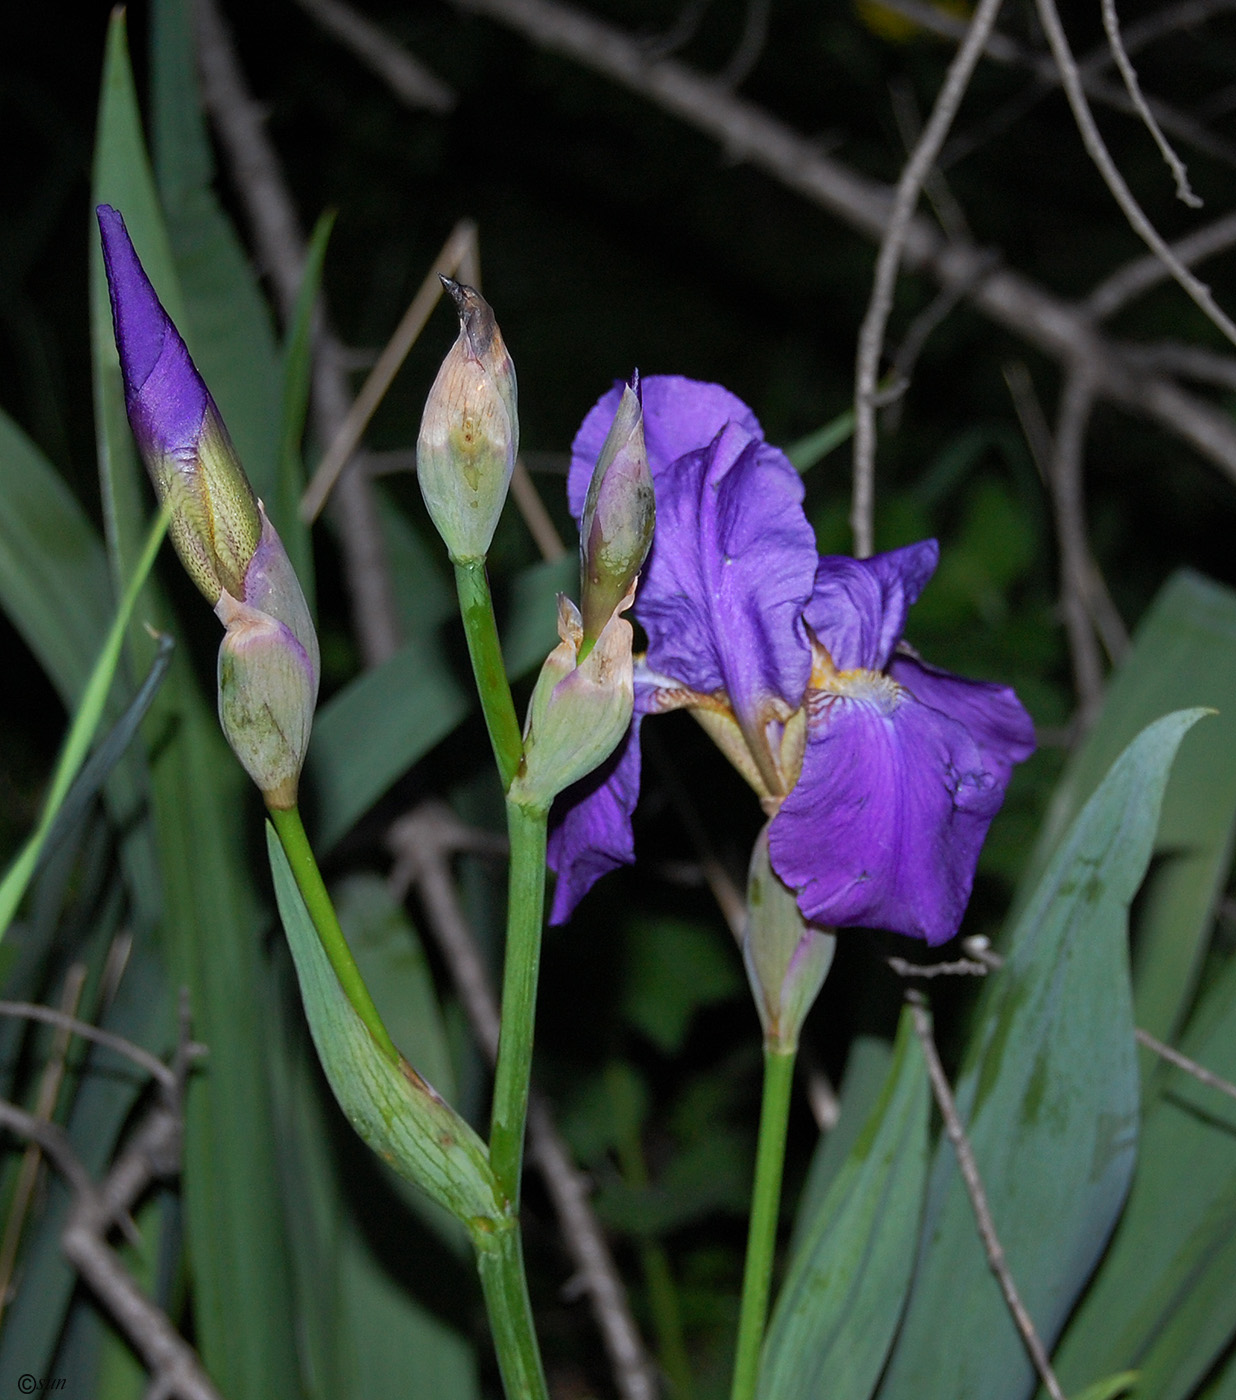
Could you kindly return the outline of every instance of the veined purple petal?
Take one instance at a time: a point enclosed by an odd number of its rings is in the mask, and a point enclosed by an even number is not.
[[[813,533],[802,511],[802,480],[782,453],[731,422],[705,447],[680,457],[657,477],[657,530],[636,598],[635,613],[649,636],[648,666],[702,693],[725,689],[735,714],[749,734],[769,719],[769,701],[780,700],[791,710],[798,707],[810,672],[810,649],[802,623],[802,610],[811,593],[816,561]]]
[[[909,607],[915,602],[935,570],[940,552],[936,540],[929,540],[862,560],[841,556],[820,557],[813,594],[805,610],[806,621],[840,670],[864,669],[884,671],[903,632]]]
[[[559,795],[551,811],[546,863],[558,875],[548,920],[553,925],[563,924],[595,882],[610,871],[635,860],[632,818],[638,799],[641,769],[639,733],[644,715],[638,686],[635,712],[627,734],[606,762]]]
[[[963,724],[976,744],[986,768],[996,776],[1002,786],[1007,785],[1013,765],[1028,758],[1036,747],[1033,721],[1010,687],[962,678],[906,655],[896,655],[887,672],[920,701]]]
[[[1003,801],[1004,780],[985,763],[977,744],[962,724],[904,693],[891,706],[843,696],[814,697],[802,775],[770,825],[770,853],[774,869],[796,893],[804,916],[823,925],[881,927],[939,944],[955,935],[970,895],[976,863],[988,826]]]
[[[160,302],[136,254],[120,213],[104,204],[97,211],[129,418],[144,456],[155,452],[168,457],[187,456],[196,448],[210,396],[180,336]]]
[[[644,437],[649,466],[657,487],[658,473],[685,454],[708,445],[728,422],[738,423],[754,438],[764,438],[756,416],[741,400],[720,385],[690,380],[681,376],[654,376],[641,380]],[[568,480],[568,502],[572,515],[579,521],[592,474],[621,399],[624,384],[620,380],[588,413],[573,443],[571,465]]]

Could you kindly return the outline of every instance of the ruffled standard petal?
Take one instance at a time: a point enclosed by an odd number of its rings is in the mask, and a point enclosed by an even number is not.
[[[839,670],[884,670],[904,630],[907,613],[935,571],[939,555],[938,543],[932,539],[860,560],[842,556],[823,556],[819,560],[813,593],[805,611],[806,621]]]
[[[802,511],[802,480],[783,454],[732,422],[704,449],[684,455],[657,478],[657,528],[634,609],[649,638],[648,665],[703,694],[724,690],[750,741],[772,717],[783,718],[800,704],[810,671],[811,655],[801,615],[811,593],[816,563],[813,532]]]
[[[888,669],[889,674],[921,702],[960,722],[976,743],[985,767],[996,776],[1002,787],[1007,785],[1014,764],[1024,761],[1034,752],[1036,745],[1033,721],[1011,688],[994,683],[969,680],[931,666],[916,657],[897,655]]]
[[[770,851],[774,870],[796,892],[804,916],[824,925],[878,927],[925,939],[930,945],[945,942],[956,933],[970,895],[978,855],[988,828],[1003,799],[1004,781],[985,764],[978,746],[963,725],[903,692],[882,703],[841,696],[814,696],[802,776],[770,825]]]
[[[641,380],[644,436],[649,466],[656,486],[658,474],[683,455],[709,444],[727,423],[737,423],[753,438],[763,439],[763,433],[753,412],[738,398],[720,385],[695,381],[679,376],[655,376]],[[572,515],[579,521],[592,474],[621,399],[624,384],[619,380],[587,415],[573,443],[571,464],[568,479],[568,502]]]

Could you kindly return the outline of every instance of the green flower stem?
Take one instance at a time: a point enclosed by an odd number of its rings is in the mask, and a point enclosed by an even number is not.
[[[478,1267],[501,1375],[508,1400],[547,1400],[548,1394],[533,1321],[524,1268],[520,1233],[517,1223],[511,1221],[481,1247],[478,1243]]]
[[[501,1192],[513,1211],[518,1211],[523,1146],[531,1066],[544,899],[547,812],[507,801],[507,813],[510,850],[508,909],[499,1043],[495,1077],[490,1142],[491,1164]]]
[[[280,840],[297,884],[325,952],[347,997],[384,1055],[397,1066],[400,1062],[400,1056],[379,1014],[344,936],[335,909],[324,884],[297,807],[267,810]]]
[[[498,767],[503,791],[507,791],[518,771],[523,755],[521,730],[517,720],[503,661],[484,561],[472,560],[454,565],[459,603],[478,692]]]
[[[731,1400],[754,1400],[758,1378],[760,1354],[767,1317],[795,1055],[795,1048],[766,1042],[764,1080],[755,1178],[750,1219]]]

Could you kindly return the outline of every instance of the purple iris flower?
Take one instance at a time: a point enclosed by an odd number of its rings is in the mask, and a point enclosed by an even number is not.
[[[755,789],[768,816],[771,865],[814,924],[884,928],[941,944],[956,933],[970,895],[978,853],[1016,764],[1034,751],[1033,724],[1010,687],[962,679],[922,663],[901,641],[908,611],[936,569],[938,545],[929,540],[865,560],[818,555],[802,506],[802,479],[782,452],[766,443],[751,409],[720,386],[667,376],[643,381],[644,432],[657,501],[657,530],[636,597],[635,612],[648,637],[648,652],[635,668],[635,712],[630,732],[605,766],[563,794],[554,810],[549,857],[558,879],[550,920],[562,923],[601,874],[634,859],[631,819],[640,786],[639,728],[645,716],[688,707]],[[594,464],[619,402],[620,386],[603,397],[586,418],[574,443],[568,491],[571,510],[578,520]]]

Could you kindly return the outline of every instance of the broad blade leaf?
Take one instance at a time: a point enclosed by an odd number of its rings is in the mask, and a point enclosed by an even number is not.
[[[1155,848],[1160,855],[1143,892],[1135,931],[1134,980],[1137,1023],[1161,1038],[1171,1039],[1186,1013],[1212,923],[1215,903],[1230,866],[1236,826],[1236,593],[1191,571],[1180,571],[1164,586],[1138,628],[1132,649],[1111,682],[1100,719],[1065,771],[1019,893],[1019,905],[1038,879],[1062,834],[1122,749],[1154,717],[1191,704],[1214,707],[1217,716],[1191,733],[1183,744],[1166,791]]]
[[[1149,726],[1122,754],[1059,845],[1014,931],[1006,967],[992,979],[980,1009],[973,1051],[956,1094],[1009,1266],[1038,1332],[1050,1347],[1107,1240],[1125,1197],[1134,1162],[1139,1092],[1127,950],[1127,911],[1149,861],[1164,788],[1179,744],[1203,710],[1173,713]],[[916,1278],[904,1324],[880,1395],[888,1400],[1019,1400],[1033,1391],[1035,1375],[986,1259],[949,1142],[942,1140],[935,1162]]]
[[[1173,1068],[1156,1083],[1159,1090],[1146,1118],[1137,1170],[1127,1207],[1098,1275],[1064,1337],[1057,1360],[1062,1382],[1068,1386],[1097,1372],[1131,1366],[1141,1372],[1137,1394],[1161,1400],[1189,1395],[1236,1328],[1236,1103]],[[1197,1013],[1181,1047],[1187,1055],[1228,1080],[1236,1079],[1236,960],[1230,960]]]

